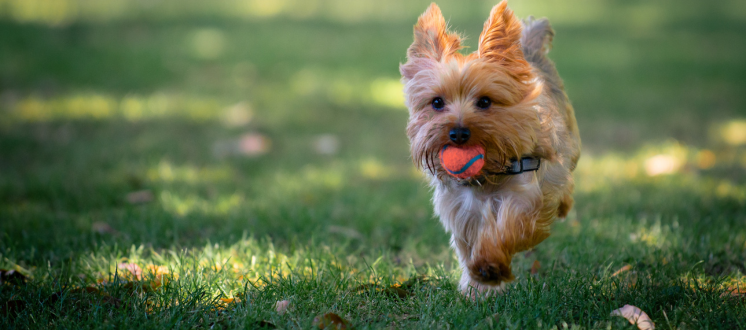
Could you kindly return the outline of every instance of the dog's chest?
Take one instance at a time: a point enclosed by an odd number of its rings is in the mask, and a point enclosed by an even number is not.
[[[435,213],[438,215],[446,230],[460,236],[463,235],[469,236],[480,227],[480,223],[485,219],[487,214],[494,214],[500,203],[499,193],[486,194],[478,188],[455,185],[449,187],[441,183],[435,186],[433,201]]]

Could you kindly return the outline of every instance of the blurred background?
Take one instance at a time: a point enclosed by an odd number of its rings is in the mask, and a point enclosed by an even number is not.
[[[412,38],[412,26],[430,1],[368,0],[0,0],[0,209],[5,255],[16,263],[56,260],[85,252],[101,241],[158,246],[188,246],[209,241],[234,241],[246,236],[269,237],[279,244],[307,243],[377,248],[421,260],[447,260],[447,237],[432,215],[428,188],[412,165],[404,132],[407,118],[398,71]],[[742,220],[746,191],[746,5],[740,0],[699,1],[585,0],[513,1],[509,3],[519,17],[548,17],[557,31],[550,57],[555,61],[576,111],[585,150],[577,174],[577,211],[570,216],[573,224],[620,217],[662,219],[664,227],[677,219],[704,220],[715,210],[734,225]],[[467,51],[473,51],[484,20],[495,1],[442,1],[437,1],[453,29],[467,36]],[[645,225],[628,229],[640,240],[665,241],[668,232]],[[559,242],[575,230],[559,226]],[[722,237],[741,241],[726,230]]]

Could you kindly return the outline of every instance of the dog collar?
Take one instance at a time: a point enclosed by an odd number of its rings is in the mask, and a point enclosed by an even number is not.
[[[462,181],[461,185],[474,186],[478,185],[481,186],[483,181],[489,182],[488,176],[507,175],[517,175],[526,172],[535,171],[539,170],[541,163],[541,159],[534,157],[524,157],[519,160],[512,161],[510,166],[503,171],[499,172],[494,172],[486,171],[483,175],[467,180]]]
[[[515,175],[531,171],[537,171],[540,167],[541,162],[540,158],[530,157],[524,157],[519,160],[512,161],[511,166],[502,172],[494,173],[492,174],[500,174]]]

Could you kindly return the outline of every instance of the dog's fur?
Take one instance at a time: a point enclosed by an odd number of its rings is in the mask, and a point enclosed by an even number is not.
[[[414,28],[414,41],[407,51],[407,63],[399,65],[410,114],[407,129],[413,160],[430,178],[430,183],[434,190],[434,208],[446,230],[452,234],[451,243],[457,253],[463,271],[459,290],[470,295],[501,288],[501,284],[515,279],[510,268],[512,256],[517,252],[532,248],[549,236],[549,226],[556,217],[565,217],[573,205],[573,171],[579,158],[581,144],[574,112],[554,65],[547,57],[554,33],[547,19],[519,21],[504,1],[493,8],[481,34],[477,51],[467,55],[461,54],[461,37],[450,32],[438,6],[433,3],[420,17]],[[540,170],[514,175],[488,174],[465,181],[448,175],[438,162],[438,152],[446,145],[452,144],[448,132],[455,127],[466,127],[472,132],[466,145],[479,144],[485,148],[485,163],[483,173],[501,172],[513,160],[528,156],[541,158]],[[480,97],[489,97],[493,103],[488,109],[479,109],[475,104]],[[435,110],[431,104],[436,96],[445,100],[445,109]]]

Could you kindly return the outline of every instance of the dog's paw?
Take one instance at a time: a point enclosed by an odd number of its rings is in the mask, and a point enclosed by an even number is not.
[[[460,286],[460,292],[465,296],[472,300],[483,299],[495,296],[502,294],[507,291],[507,287],[506,282],[503,282],[498,285],[490,285],[481,283],[472,279],[468,274],[464,274],[461,281]]]
[[[511,258],[500,250],[498,249],[492,249],[489,257],[485,255],[477,258],[467,265],[467,269],[469,273],[470,278],[482,284],[495,286],[504,282],[508,282],[514,279],[510,266]]]

